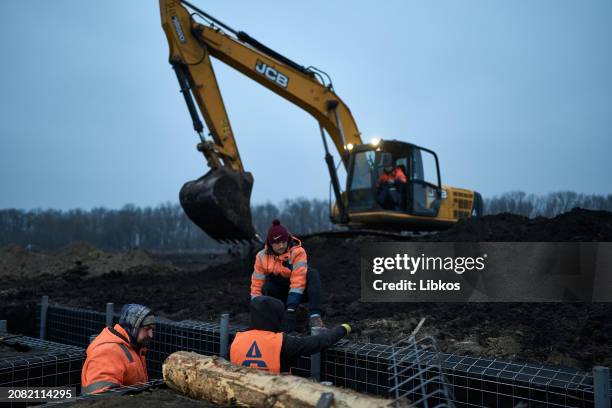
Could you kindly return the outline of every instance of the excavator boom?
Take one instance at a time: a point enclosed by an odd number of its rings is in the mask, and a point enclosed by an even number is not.
[[[236,142],[211,62],[211,56],[230,66],[311,114],[328,134],[339,152],[344,165],[348,165],[347,145],[362,144],[360,134],[349,108],[334,92],[331,84],[325,84],[322,76],[314,69],[305,68],[262,44],[244,32],[234,30],[185,1],[175,0],[160,0],[161,21],[168,40],[170,51],[169,61],[174,69],[196,131],[200,137],[199,149],[206,159],[210,171],[200,178],[186,183],[181,190],[179,197],[184,211],[193,222],[215,239],[235,241],[256,239],[256,232],[252,225],[250,209],[250,197],[253,184],[253,176],[244,170]],[[203,117],[209,134],[205,135],[200,115]],[[195,21],[195,15],[210,23],[202,24]]]

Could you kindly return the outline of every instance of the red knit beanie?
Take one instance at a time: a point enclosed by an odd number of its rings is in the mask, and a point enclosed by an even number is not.
[[[268,230],[267,237],[267,244],[270,245],[274,243],[285,242],[289,241],[289,233],[287,229],[282,225],[278,219],[274,219],[272,223],[272,227]]]

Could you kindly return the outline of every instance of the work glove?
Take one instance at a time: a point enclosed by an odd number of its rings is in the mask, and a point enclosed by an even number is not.
[[[284,316],[283,325],[283,331],[286,333],[290,333],[295,331],[296,321],[296,315],[295,310],[291,309],[287,309]]]
[[[361,332],[359,325],[345,323],[341,325],[346,331],[346,335],[344,336],[348,336],[350,334],[360,334]]]

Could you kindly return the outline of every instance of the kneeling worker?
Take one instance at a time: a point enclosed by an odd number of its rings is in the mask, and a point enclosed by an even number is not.
[[[113,327],[105,327],[87,348],[87,357],[83,366],[81,379],[83,395],[99,393],[115,387],[132,385],[149,381],[145,359],[146,348],[152,339],[155,322],[155,318],[150,309],[145,306],[136,304],[128,304],[123,307],[119,322]]]
[[[327,330],[323,330],[320,335],[301,337],[287,335],[282,332],[282,322],[284,311],[284,305],[280,300],[266,296],[258,296],[251,301],[250,308],[250,328],[246,331],[237,333],[230,349],[230,360],[232,364],[251,367],[275,373],[287,372],[296,358],[302,355],[307,356],[319,352],[335,343],[351,332],[351,326],[346,324]]]
[[[284,332],[291,332],[295,330],[296,316],[296,310],[300,303],[307,301],[310,315],[310,327],[324,327],[320,310],[321,287],[320,279],[317,270],[308,267],[306,252],[297,238],[291,235],[279,220],[275,219],[267,234],[265,246],[256,256],[254,268],[251,279],[251,299],[263,295],[274,297],[282,301],[286,306],[286,312],[283,326]]]

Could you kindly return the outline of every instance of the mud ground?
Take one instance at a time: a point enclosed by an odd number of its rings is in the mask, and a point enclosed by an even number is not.
[[[165,387],[149,389],[133,395],[117,395],[100,397],[93,399],[80,400],[75,403],[70,405],[70,407],[111,408],[127,407],[134,408],[167,407],[174,407],[178,406],[188,408],[196,408],[219,407],[207,402],[192,399],[177,393],[172,390]]]
[[[382,237],[362,236],[351,238],[333,238],[311,237],[302,242],[309,254],[309,265],[320,270],[324,291],[325,322],[330,325],[351,321],[362,331],[352,339],[380,343],[388,343],[409,335],[421,318],[428,319],[419,333],[434,335],[442,351],[480,356],[563,365],[588,370],[595,364],[612,365],[612,303],[562,303],[481,303],[477,304],[435,303],[360,303],[359,249],[362,244],[390,240]],[[64,269],[57,267],[37,273],[5,274],[0,282],[0,309],[9,322],[9,332],[33,333],[36,302],[45,293],[52,302],[103,310],[105,302],[148,304],[159,314],[176,320],[187,319],[203,320],[216,319],[222,311],[232,313],[232,322],[246,323],[248,318],[249,288],[253,259],[235,259],[226,263],[181,261],[181,257],[153,256],[145,253],[146,265],[119,262],[109,269],[94,271],[93,261],[72,250],[72,259]],[[541,218],[531,219],[509,214],[504,214],[463,221],[449,230],[412,239],[424,241],[612,241],[612,213],[577,209],[552,219]],[[302,312],[301,329],[305,331],[306,317]],[[107,259],[103,253],[92,259]]]

